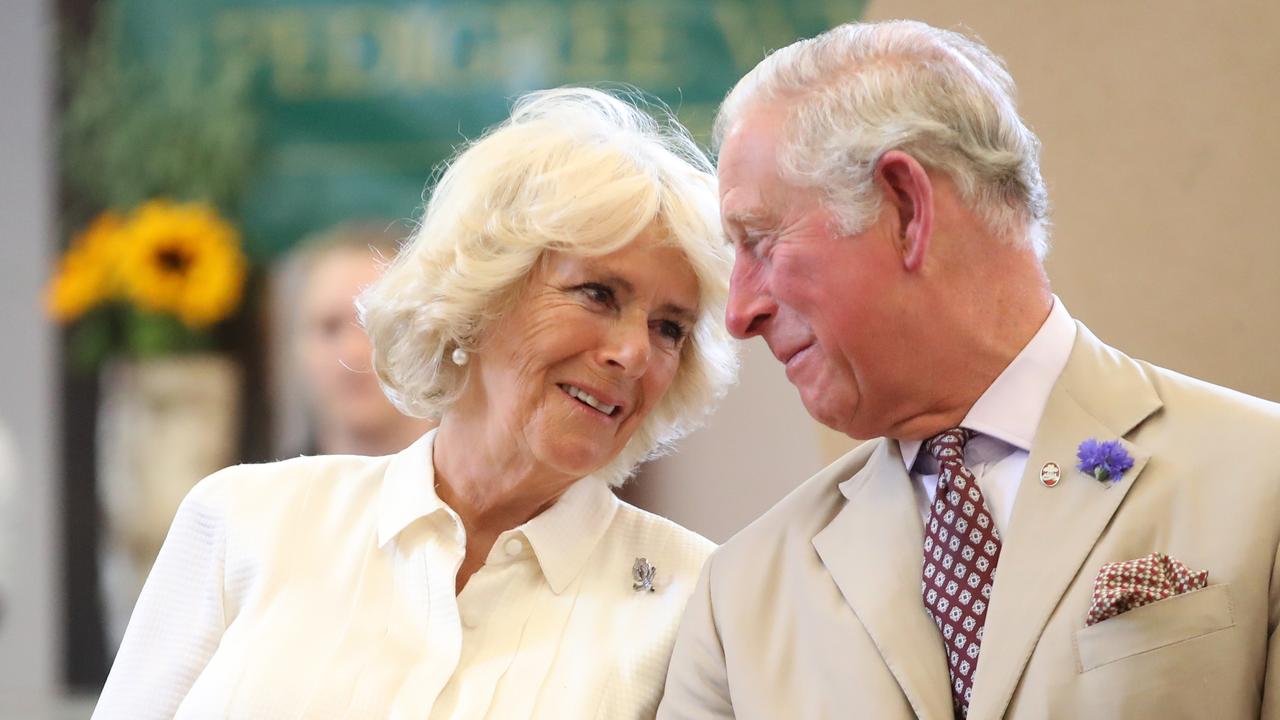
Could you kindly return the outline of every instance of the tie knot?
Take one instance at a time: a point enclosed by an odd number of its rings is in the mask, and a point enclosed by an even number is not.
[[[927,452],[940,462],[954,461],[964,463],[964,448],[968,441],[976,434],[972,431],[964,428],[953,428],[938,434],[926,440],[925,445]]]

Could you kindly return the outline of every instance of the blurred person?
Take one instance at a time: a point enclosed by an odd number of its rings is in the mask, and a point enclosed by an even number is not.
[[[721,213],[736,254],[726,321],[734,336],[763,338],[815,419],[854,438],[873,438],[806,482],[709,558],[674,650],[659,718],[1236,718],[1280,718],[1280,461],[1272,448],[1280,436],[1280,406],[1134,360],[1096,338],[1054,297],[1042,262],[1047,249],[1047,194],[1039,169],[1039,141],[1017,113],[1013,81],[1000,59],[978,41],[914,21],[844,25],[770,54],[733,88],[717,116]]]
[[[457,717],[646,718],[656,711],[676,626],[711,543],[688,530],[619,501],[609,489],[699,424],[736,375],[736,351],[721,322],[731,258],[720,234],[712,166],[678,125],[661,123],[621,100],[594,90],[565,89],[531,94],[518,101],[510,118],[457,155],[435,188],[421,225],[385,274],[359,298],[360,316],[372,339],[375,370],[389,396],[405,413],[439,419],[439,427],[390,457],[322,456],[227,469],[202,481],[185,500],[139,603],[95,714],[96,718],[274,717],[451,718]]]
[[[341,224],[304,240],[284,266],[284,301],[291,316],[287,327],[289,366],[297,371],[285,376],[300,386],[307,436],[302,455],[328,454],[385,455],[400,451],[436,425],[435,421],[403,415],[386,397],[371,366],[372,346],[356,315],[355,297],[381,275],[385,259],[394,258],[402,238],[393,222],[368,220]]]

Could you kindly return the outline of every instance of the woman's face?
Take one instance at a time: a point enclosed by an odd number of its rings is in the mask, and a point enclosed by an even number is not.
[[[308,401],[321,427],[337,426],[348,432],[363,434],[380,431],[405,420],[383,394],[371,366],[371,343],[357,320],[353,299],[363,288],[378,279],[381,272],[371,251],[352,248],[339,248],[325,252],[313,262],[300,295],[298,326],[294,347],[295,358]]]
[[[681,350],[697,316],[699,293],[697,277],[680,249],[658,245],[652,228],[626,247],[606,256],[584,257],[552,251],[543,257],[519,292],[510,310],[482,336],[465,391],[451,412],[478,413],[487,447],[503,453],[514,451],[529,467],[577,478],[592,473],[616,457],[671,384],[679,366]]]

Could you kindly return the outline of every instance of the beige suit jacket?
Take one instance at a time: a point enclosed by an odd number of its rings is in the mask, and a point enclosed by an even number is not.
[[[1069,361],[1049,398],[1007,528],[975,680],[970,718],[1280,718],[1280,407],[1136,361],[1103,344],[1081,325]],[[942,641],[920,600],[923,524],[895,441],[867,442],[815,476],[712,555],[688,606],[669,671],[660,720],[727,718],[950,718],[952,711]],[[1208,570],[1209,588],[1154,603],[1086,628],[1085,621],[1097,572],[1104,563],[1144,557],[1161,551],[1197,570]],[[1110,487],[1074,469],[1077,445],[1086,438],[1121,439],[1136,465]],[[1049,461],[1063,468],[1061,483],[1050,489],[1039,482],[1040,468]]]

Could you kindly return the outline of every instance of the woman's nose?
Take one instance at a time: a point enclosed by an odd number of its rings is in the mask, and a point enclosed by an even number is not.
[[[647,369],[652,353],[652,346],[647,318],[633,320],[625,320],[617,324],[610,333],[603,351],[603,361],[607,366],[619,370],[628,377],[637,378],[643,375]]]

